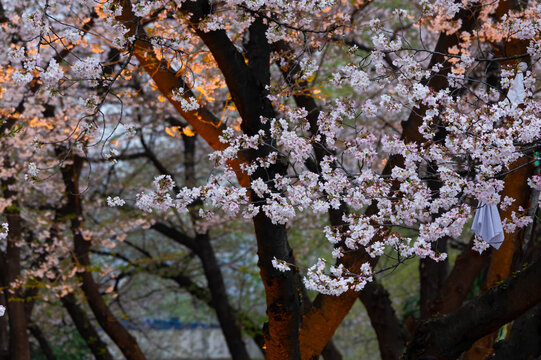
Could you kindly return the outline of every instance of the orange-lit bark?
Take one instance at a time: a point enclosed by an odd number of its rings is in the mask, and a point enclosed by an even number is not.
[[[446,314],[460,307],[473,287],[474,281],[482,269],[488,265],[490,259],[491,249],[480,254],[472,249],[473,239],[465,250],[459,255],[455,261],[453,269],[445,281],[440,291],[438,299],[432,303],[430,310],[431,315],[440,314]]]
[[[184,111],[181,106],[180,102],[173,99],[172,91],[181,88],[187,89],[188,87],[184,80],[172,69],[166,60],[157,58],[152,45],[150,41],[144,40],[147,38],[143,28],[139,27],[139,19],[134,14],[129,0],[119,0],[123,7],[122,13],[117,19],[130,31],[125,35],[128,37],[135,35],[137,31],[137,39],[133,44],[133,56],[135,56],[143,68],[151,77],[159,90],[174,107],[179,114],[193,127],[194,131],[200,135],[214,150],[223,150],[227,145],[220,142],[219,137],[224,129],[224,124],[211,112],[205,106],[200,106],[199,109],[192,111]],[[230,162],[236,174],[239,182],[244,187],[249,186],[250,182],[249,177],[240,170],[240,164],[243,160],[241,157]],[[187,98],[195,97],[192,91],[188,89],[183,96]]]

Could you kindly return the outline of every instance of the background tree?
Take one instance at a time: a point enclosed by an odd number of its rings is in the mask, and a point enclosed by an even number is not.
[[[95,358],[113,357],[97,328],[101,327],[127,359],[145,359],[145,352],[122,320],[171,312],[170,299],[178,299],[179,288],[214,311],[233,359],[249,359],[246,340],[252,338],[267,359],[340,359],[342,349],[332,339],[359,297],[365,308],[383,359],[409,358],[474,359],[503,356],[519,346],[523,357],[540,356],[531,328],[538,326],[538,271],[539,153],[541,130],[538,95],[540,4],[536,1],[303,1],[75,1],[4,1],[0,10],[3,59],[1,80],[2,212],[10,231],[0,252],[3,298],[9,322],[0,321],[0,348],[5,359],[29,359],[34,337],[47,358],[57,356],[42,325],[44,311],[53,311],[59,320],[68,318]],[[501,248],[484,251],[490,246],[468,229],[475,211],[497,204],[506,235]],[[419,294],[404,300],[384,289],[402,276]],[[419,304],[398,313],[394,310],[397,303]]]

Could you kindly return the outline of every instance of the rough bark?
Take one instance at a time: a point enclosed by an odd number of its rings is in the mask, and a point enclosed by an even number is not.
[[[529,360],[538,359],[541,355],[541,304],[538,304],[520,317],[512,325],[509,339],[495,344],[494,347],[494,353],[486,359],[488,360],[528,359]]]
[[[366,309],[372,326],[376,334],[378,341],[381,359],[384,360],[397,360],[403,352],[407,341],[409,340],[409,334],[397,317],[392,304],[389,294],[379,282],[375,281],[370,283],[359,293],[359,297]]]
[[[61,298],[62,304],[69,314],[73,322],[79,333],[84,340],[94,356],[98,360],[114,360],[108,349],[106,344],[102,341],[99,334],[90,321],[90,320],[84,311],[78,304],[75,297],[72,292]]]
[[[481,270],[488,265],[490,259],[491,249],[480,254],[472,249],[473,239],[469,244],[456,259],[453,268],[451,272],[441,287],[438,298],[431,304],[429,310],[431,315],[440,314],[446,314],[460,307],[473,287],[474,282]]]
[[[124,355],[129,360],[146,360],[146,359],[134,337],[123,327],[113,314],[105,302],[99,290],[99,287],[93,278],[92,273],[87,269],[90,265],[89,251],[90,247],[90,241],[85,240],[82,234],[83,228],[83,212],[79,189],[79,178],[82,166],[82,160],[79,156],[72,155],[70,158],[74,164],[65,165],[61,168],[62,176],[66,189],[66,194],[67,200],[66,211],[70,216],[70,226],[73,234],[74,250],[74,259],[76,266],[80,268],[79,278],[82,284],[82,289],[86,297],[88,303],[96,319],[102,328],[117,345]],[[62,149],[57,149],[57,155],[60,157],[63,153]]]
[[[423,322],[418,326],[413,339],[408,346],[404,358],[405,360],[422,359],[428,359],[449,360],[458,358],[462,352],[470,348],[476,340],[495,331],[503,325],[523,314],[541,301],[541,293],[538,289],[541,285],[541,261],[539,260],[526,269],[514,275],[480,296],[468,302],[450,314],[440,316]]]
[[[20,276],[21,270],[21,260],[20,245],[22,233],[19,203],[15,199],[11,206],[4,210],[4,216],[6,217],[9,229],[5,254],[2,254],[2,282],[4,286],[4,295],[6,300],[6,304],[9,327],[9,358],[13,360],[30,360],[30,352],[27,329],[27,322],[22,292],[21,287],[13,288],[13,282]],[[9,179],[1,182],[4,189],[4,197],[9,198],[17,195],[8,188],[13,184],[13,179]]]

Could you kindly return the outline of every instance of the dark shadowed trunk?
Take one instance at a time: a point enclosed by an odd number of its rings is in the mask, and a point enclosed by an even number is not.
[[[404,360],[423,359],[453,360],[458,358],[460,354],[471,347],[474,342],[484,336],[497,330],[502,326],[524,313],[541,301],[541,261],[539,260],[519,273],[514,275],[500,284],[494,287],[482,295],[468,302],[453,312],[423,322],[417,327],[413,340],[409,343]]]
[[[475,281],[482,269],[486,268],[490,260],[491,248],[480,254],[472,249],[473,238],[468,245],[456,259],[452,270],[440,290],[439,296],[430,306],[429,310],[431,315],[438,314],[446,314],[460,307],[465,300],[472,289]]]
[[[359,297],[366,309],[372,326],[376,334],[378,341],[381,358],[383,360],[396,360],[403,352],[406,343],[409,339],[409,334],[397,317],[392,304],[389,294],[379,282],[375,281],[367,284],[363,290],[359,293]]]
[[[4,295],[6,300],[6,304],[9,327],[9,359],[14,360],[30,360],[30,351],[28,339],[27,323],[23,298],[23,289],[19,287],[13,288],[13,282],[20,276],[21,270],[21,253],[20,249],[22,238],[22,233],[20,213],[20,208],[18,202],[14,199],[11,206],[4,210],[4,215],[7,219],[9,227],[6,250],[3,256],[1,267],[2,277],[2,282],[4,286]],[[13,185],[13,179],[2,181],[4,189],[4,197],[7,199],[17,196],[14,192],[10,190],[10,186]]]
[[[494,345],[494,355],[488,357],[487,360],[532,359],[539,359],[541,356],[541,304],[538,304],[513,322],[509,338],[507,340],[499,342]]]
[[[70,215],[71,230],[73,234],[74,248],[74,257],[75,265],[80,269],[79,278],[82,283],[82,289],[86,297],[88,303],[97,321],[103,329],[117,345],[128,360],[146,360],[134,337],[122,326],[106,304],[99,290],[99,286],[93,278],[92,274],[89,270],[90,262],[89,255],[90,241],[85,240],[82,233],[83,229],[83,213],[81,199],[79,189],[79,178],[83,163],[80,157],[73,155],[69,158],[73,163],[69,165],[63,164],[61,171],[66,190],[67,203],[66,208],[66,213]],[[65,157],[64,151],[57,148],[57,154],[59,158]]]
[[[62,304],[69,314],[79,333],[90,349],[96,360],[114,360],[108,349],[106,344],[102,340],[97,330],[95,329],[87,315],[77,302],[75,296],[71,293],[70,293],[61,298]]]
[[[55,356],[53,351],[40,327],[36,324],[34,323],[30,323],[28,329],[29,327],[30,332],[32,335],[38,342],[40,346],[41,350],[43,354],[47,360],[56,360],[56,356]]]

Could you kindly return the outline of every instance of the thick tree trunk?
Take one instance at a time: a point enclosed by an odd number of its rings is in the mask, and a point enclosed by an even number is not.
[[[22,288],[21,287],[13,288],[13,282],[20,276],[21,268],[21,259],[20,246],[22,231],[21,225],[20,210],[18,203],[15,199],[12,205],[3,211],[9,226],[6,251],[2,260],[2,282],[4,286],[4,295],[6,300],[6,304],[9,326],[9,359],[14,360],[30,360],[30,351],[28,339],[27,325]],[[13,184],[13,179],[2,181],[3,188],[5,186],[4,195],[5,198],[15,197],[17,195],[8,188]]]
[[[96,360],[114,360],[108,349],[106,344],[102,341],[98,332],[92,324],[84,311],[77,303],[75,296],[71,293],[70,293],[61,298],[62,304],[69,314],[79,333],[90,349]]]
[[[458,358],[462,352],[470,348],[476,340],[495,331],[503,325],[517,318],[541,301],[541,259],[519,273],[514,275],[480,296],[468,302],[450,314],[440,316],[423,322],[418,326],[413,339],[408,346],[404,360],[423,359],[453,360]]]
[[[359,297],[366,309],[370,319],[371,324],[376,334],[378,341],[381,358],[383,360],[397,360],[403,352],[407,341],[409,340],[409,334],[397,317],[388,293],[379,282],[375,281],[367,284],[365,288],[359,293]]]
[[[287,231],[284,225],[275,224],[261,211],[253,220],[257,241],[260,273],[265,289],[269,321],[265,333],[267,359],[300,359],[299,337],[300,309],[299,294],[296,287],[296,274],[292,271],[282,273],[272,267],[273,257],[290,262],[294,261],[287,239]],[[270,82],[270,49],[265,33],[267,26],[257,17],[249,29],[250,36],[247,48],[248,65],[223,30],[204,32],[195,28],[198,35],[205,43],[212,53],[225,79],[234,102],[243,120],[241,126],[245,134],[252,136],[265,127],[261,122],[261,117],[271,118],[275,115],[272,105],[266,96],[265,86]],[[197,24],[211,10],[208,1],[201,0],[196,2],[185,2],[182,7],[191,14],[192,23]],[[265,181],[274,178],[275,174],[286,172],[279,160],[277,165],[271,167],[265,171],[256,171],[252,178],[260,177]],[[252,160],[266,156],[271,150],[271,146],[264,145],[258,150],[252,152],[249,156]],[[252,201],[265,199],[256,199],[252,193]]]
[[[491,250],[489,249],[481,254],[472,249],[473,238],[469,244],[456,259],[452,270],[442,286],[438,297],[430,306],[429,311],[431,315],[440,314],[446,314],[460,307],[473,287],[474,282],[482,269],[486,268],[490,259]]]
[[[286,226],[273,224],[264,214],[260,213],[254,218],[254,223],[258,245],[258,253],[259,259],[258,263],[265,288],[267,304],[268,325],[264,334],[266,342],[266,354],[268,360],[300,359],[300,353],[298,340],[299,336],[300,309],[299,294],[295,286],[296,278],[295,269],[285,272],[281,272],[273,268],[272,263],[273,257],[293,263],[292,251],[287,243]]]
[[[494,354],[488,357],[487,360],[499,360],[520,359],[531,360],[541,358],[541,303],[531,309],[513,322],[509,338],[510,339],[494,344]]]

